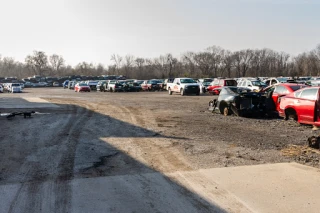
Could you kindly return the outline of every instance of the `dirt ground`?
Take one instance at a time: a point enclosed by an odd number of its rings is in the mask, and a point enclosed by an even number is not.
[[[12,97],[19,98],[38,97],[55,104],[58,108],[47,108],[25,109],[40,112],[29,119],[18,117],[8,121],[5,117],[0,117],[1,132],[0,167],[0,184],[46,181],[50,180],[58,183],[76,178],[83,178],[161,172],[192,171],[200,169],[296,161],[302,163],[318,167],[319,160],[318,156],[307,156],[287,154],[289,148],[303,146],[311,135],[318,135],[319,131],[312,131],[310,126],[299,125],[279,119],[253,119],[215,114],[207,111],[208,103],[213,97],[208,95],[194,96],[169,95],[165,92],[109,93],[105,92],[76,93],[68,89],[56,88],[38,88],[36,89],[26,89],[20,94],[0,94],[0,98]],[[63,191],[57,199],[61,199],[71,190],[67,188],[59,188],[57,183],[53,191]],[[28,184],[26,191],[38,192],[37,184]],[[38,204],[30,197],[30,204],[27,208],[32,212]],[[5,109],[0,107],[0,113],[19,111],[20,109]],[[55,207],[64,212],[69,204],[65,203]],[[11,205],[10,209],[13,210],[17,203]]]

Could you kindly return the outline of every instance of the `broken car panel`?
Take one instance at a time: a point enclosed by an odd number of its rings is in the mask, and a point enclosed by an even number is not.
[[[209,110],[212,112],[216,110],[225,115],[235,114],[239,116],[249,116],[247,117],[256,116],[264,116],[266,112],[266,95],[263,93],[251,92],[247,92],[247,90],[233,86],[217,88],[219,90],[219,94],[218,98],[213,100],[209,102]]]

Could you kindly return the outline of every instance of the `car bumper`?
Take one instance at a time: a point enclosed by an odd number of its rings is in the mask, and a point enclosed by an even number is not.
[[[284,110],[279,109],[278,114],[279,112],[279,116],[284,118],[285,117],[285,113]]]
[[[184,92],[187,94],[196,94],[200,92],[200,88],[198,87],[188,87],[184,89]]]
[[[90,91],[90,89],[88,88],[80,88],[79,91]]]

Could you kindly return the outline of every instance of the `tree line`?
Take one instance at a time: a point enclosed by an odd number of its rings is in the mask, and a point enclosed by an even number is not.
[[[0,57],[0,77],[6,77],[16,76],[19,79],[34,75],[47,76],[55,76],[84,75],[88,76],[109,75],[124,75],[130,78],[142,79],[163,78],[186,77],[200,78],[201,77],[247,77],[296,76],[320,76],[320,43],[313,50],[302,53],[296,56],[291,56],[287,53],[283,52],[278,52],[267,48],[261,49],[245,49],[233,52],[222,48],[218,46],[212,46],[200,52],[188,52],[181,54],[180,58],[175,57],[170,53],[154,58],[150,58],[136,57],[132,55],[121,56],[114,53],[111,57],[112,64],[106,67],[101,64],[96,65],[86,62],[82,62],[73,67],[67,64],[62,56],[55,54],[48,56],[42,51],[35,51],[31,54],[27,55],[24,62],[19,62],[9,57]]]

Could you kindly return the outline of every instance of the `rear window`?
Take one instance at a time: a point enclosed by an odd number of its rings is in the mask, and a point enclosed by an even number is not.
[[[12,86],[20,86],[20,84],[12,84]]]
[[[226,80],[225,84],[226,82],[226,86],[237,86],[237,82],[234,80]]]
[[[212,82],[214,80],[212,79],[204,79],[203,82]]]
[[[294,91],[295,91],[302,88],[307,87],[304,85],[293,85],[291,86],[292,85],[288,86]]]

